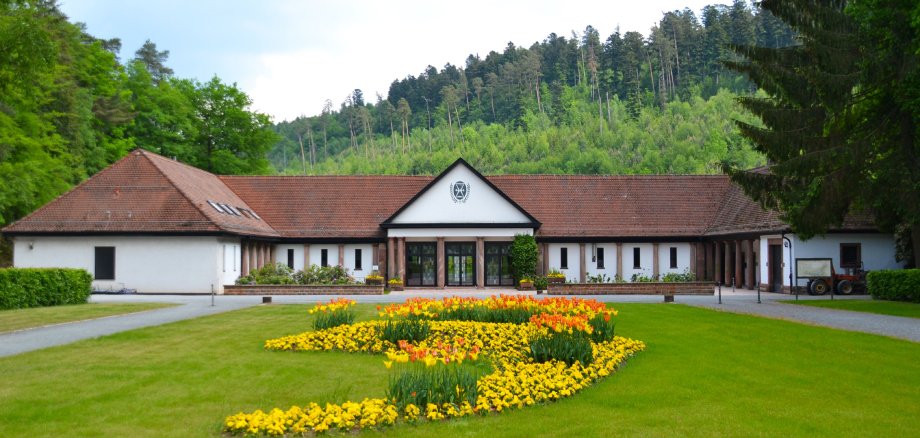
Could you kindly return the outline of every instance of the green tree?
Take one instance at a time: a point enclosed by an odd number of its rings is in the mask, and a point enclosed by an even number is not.
[[[880,228],[891,231],[898,223],[910,226],[915,254],[920,253],[920,117],[920,10],[915,2],[895,0],[831,1],[790,1],[764,0],[761,6],[791,26],[800,36],[802,44],[778,50],[741,45],[733,48],[745,60],[727,64],[732,68],[747,75],[770,96],[742,99],[742,104],[763,121],[763,126],[740,122],[741,130],[772,163],[767,173],[754,173],[726,165],[727,172],[754,198],[767,207],[781,211],[794,230],[805,237],[826,232],[829,227],[841,224],[848,212],[864,210],[871,212]]]
[[[191,164],[219,174],[265,174],[270,172],[267,156],[268,151],[279,139],[273,130],[269,116],[248,109],[252,102],[248,96],[234,85],[224,84],[219,78],[215,77],[206,83],[199,83],[195,81],[182,81],[176,82],[192,103],[195,113],[194,124],[196,131],[194,142],[194,157]]]
[[[516,283],[525,277],[533,279],[535,275],[538,256],[538,250],[536,242],[532,235],[518,234],[515,236],[510,249],[510,254],[512,273]]]

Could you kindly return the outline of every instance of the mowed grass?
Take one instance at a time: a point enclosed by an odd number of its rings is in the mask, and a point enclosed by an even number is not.
[[[655,436],[769,435],[776,436],[912,436],[920,427],[920,344],[881,337],[676,305],[650,304],[619,304],[618,333],[648,342],[648,349],[632,359],[614,375],[566,400],[501,414],[386,429],[370,436],[601,436],[632,435]],[[383,396],[388,376],[381,357],[361,354],[265,352],[262,347],[263,340],[308,329],[310,325],[305,306],[264,306],[110,336],[0,360],[0,428],[5,436],[219,436],[225,415],[311,402],[337,402]],[[358,306],[361,318],[373,317],[372,305]]]
[[[783,300],[782,303],[801,305],[833,309],[872,313],[915,318],[920,318],[920,303],[914,303],[878,300],[802,300],[798,301],[790,300]]]
[[[22,309],[0,310],[0,333],[23,329],[110,316],[137,312],[172,306],[176,304],[164,303],[86,303],[88,304],[67,305]]]

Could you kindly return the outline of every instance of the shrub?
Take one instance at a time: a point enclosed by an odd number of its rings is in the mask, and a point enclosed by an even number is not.
[[[557,278],[564,279],[566,278],[565,274],[554,268],[547,274],[547,278]]]
[[[430,333],[430,326],[427,321],[415,319],[409,319],[405,320],[400,320],[386,321],[380,328],[380,336],[382,340],[388,341],[395,345],[399,345],[399,341],[418,342],[427,338]]]
[[[236,283],[239,284],[272,284],[276,285],[281,284],[294,284],[293,274],[293,270],[285,264],[275,263],[268,263],[262,267],[251,271],[249,275],[240,277]]]
[[[523,278],[534,278],[536,271],[536,267],[538,256],[538,250],[536,242],[532,235],[516,234],[510,248],[510,259],[513,277],[518,281]]]
[[[542,291],[547,289],[548,283],[547,277],[539,276],[538,276],[533,279],[534,288],[539,291]]]
[[[84,269],[34,268],[9,268],[0,270],[0,309],[12,309],[85,303],[91,294],[92,275]]]
[[[530,342],[530,348],[531,356],[535,362],[541,363],[556,360],[562,361],[569,365],[573,365],[576,361],[586,366],[590,364],[593,360],[593,349],[590,341],[584,332],[574,331],[573,333],[563,332],[551,332],[550,334],[537,337]]]
[[[691,282],[696,280],[695,274],[691,271],[689,269],[685,269],[682,273],[668,273],[662,276],[661,281],[664,282]]]
[[[892,270],[872,271],[867,274],[867,289],[874,299],[915,302],[920,302],[920,269],[907,269],[905,270]]]
[[[656,281],[654,278],[644,274],[640,273],[635,273],[630,277],[630,282],[637,282],[641,283],[652,282]]]
[[[597,275],[587,275],[586,279],[588,283],[611,283],[611,278],[605,274],[601,273]]]
[[[399,277],[398,276],[391,278],[387,283],[393,286],[399,286],[403,285],[403,280]]]
[[[308,269],[296,272],[293,276],[294,282],[298,284],[311,285],[332,285],[355,284],[355,280],[351,276],[346,268],[339,266],[325,266],[311,265]]]

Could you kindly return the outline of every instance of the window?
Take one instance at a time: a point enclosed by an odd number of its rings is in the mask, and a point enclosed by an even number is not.
[[[360,249],[355,249],[354,262],[354,270],[356,271],[363,270],[362,265],[362,250]]]
[[[328,264],[328,249],[321,249],[321,266],[324,267],[330,266]]]
[[[604,261],[604,248],[597,248],[596,251],[596,255],[597,269],[603,269],[605,268]]]
[[[294,249],[288,249],[287,252],[287,264],[289,268],[293,269],[294,267]]]
[[[568,248],[564,247],[560,249],[560,269],[568,269],[568,256],[567,249]]]
[[[840,243],[840,266],[843,268],[858,268],[862,266],[861,255],[861,243]]]
[[[95,280],[115,280],[115,247],[95,247]]]
[[[670,247],[670,268],[675,270],[678,266],[677,265],[677,248],[675,247]]]
[[[634,269],[640,269],[641,267],[641,257],[640,248],[634,246],[633,251],[633,265]]]

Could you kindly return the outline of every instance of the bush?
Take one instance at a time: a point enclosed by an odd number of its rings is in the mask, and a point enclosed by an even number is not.
[[[668,273],[662,276],[661,281],[664,282],[688,282],[697,281],[694,273],[688,269],[686,269],[681,273]]]
[[[335,285],[356,284],[355,280],[351,276],[346,268],[339,266],[327,266],[323,267],[316,265],[311,265],[307,270],[299,271],[293,275],[293,279],[297,284],[310,285]]]
[[[532,235],[516,234],[510,248],[510,259],[513,276],[516,282],[524,278],[534,278],[536,271],[536,267],[538,256],[538,250],[536,242]]]
[[[564,332],[557,332],[535,338],[530,344],[531,357],[537,362],[541,363],[553,360],[562,361],[569,365],[573,365],[576,361],[586,366],[592,363],[593,359],[593,349],[590,340],[583,332],[576,331],[572,333]]]
[[[249,275],[240,277],[236,283],[239,284],[269,284],[273,285],[286,284],[294,284],[293,274],[293,270],[285,264],[275,263],[268,263],[262,267],[251,271]]]
[[[385,322],[380,329],[380,336],[382,340],[388,341],[395,345],[399,345],[399,341],[418,342],[427,338],[430,333],[430,326],[428,321],[408,319],[410,320],[398,320]]]
[[[84,269],[34,268],[9,268],[0,270],[0,309],[13,309],[71,304],[79,304],[86,303],[92,291],[92,275]]]
[[[920,302],[920,269],[907,269],[905,270],[892,270],[872,271],[867,274],[867,289],[874,299],[913,302]]]

